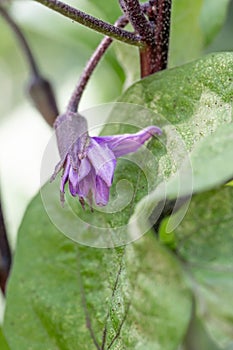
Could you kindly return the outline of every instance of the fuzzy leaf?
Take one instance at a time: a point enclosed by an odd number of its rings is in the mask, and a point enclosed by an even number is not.
[[[154,180],[160,185],[139,203],[132,219],[138,221],[132,228],[144,232],[147,221],[156,205],[165,198],[173,199],[179,196],[185,196],[200,191],[204,191],[219,185],[233,178],[232,146],[233,142],[232,110],[233,94],[232,76],[233,72],[233,55],[228,53],[210,55],[186,65],[153,75],[135,84],[126,91],[121,101],[134,103],[147,107],[155,112],[154,117],[148,114],[148,118],[144,115],[143,122],[147,125],[153,123],[162,127],[165,136],[160,138],[162,145],[155,143],[150,145],[158,166],[153,168]],[[128,123],[132,125],[135,121],[135,112],[131,117],[128,113]],[[143,211],[144,215],[140,215]]]
[[[41,343],[45,349],[60,349],[64,350],[83,349],[131,349],[144,350],[167,349],[171,350],[178,347],[186,330],[189,320],[191,309],[191,297],[178,261],[157,243],[156,239],[150,234],[133,244],[121,248],[109,249],[97,249],[78,245],[59,233],[49,219],[44,209],[39,195],[32,202],[28,209],[19,233],[18,243],[12,272],[8,288],[6,313],[4,329],[12,350],[41,349]]]

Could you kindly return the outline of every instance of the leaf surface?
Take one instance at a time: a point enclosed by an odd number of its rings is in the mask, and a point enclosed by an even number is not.
[[[191,309],[191,297],[179,263],[162,247],[157,242],[155,238],[150,234],[133,244],[121,248],[109,249],[98,249],[80,246],[68,239],[56,230],[49,220],[38,195],[32,202],[29,207],[20,230],[17,249],[13,269],[8,287],[6,313],[4,329],[12,350],[41,349],[41,343],[45,349],[84,349],[154,349],[173,349],[178,346],[184,334],[189,320]],[[171,337],[166,337],[168,331]]]

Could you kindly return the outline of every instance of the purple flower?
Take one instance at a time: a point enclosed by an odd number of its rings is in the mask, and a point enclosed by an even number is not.
[[[105,206],[109,200],[109,193],[113,180],[114,173],[118,157],[134,152],[155,134],[161,135],[160,127],[150,126],[134,134],[128,134],[97,137],[90,137],[86,131],[79,135],[70,147],[67,147],[64,153],[64,146],[59,148],[63,150],[63,154],[61,162],[57,165],[53,179],[63,167],[63,171],[60,185],[61,197],[62,203],[64,200],[65,184],[68,182],[71,195],[79,197],[80,202],[83,206],[86,199],[92,206],[92,199],[99,206]],[[58,144],[59,146],[59,136],[57,133]],[[85,119],[80,116],[79,118]]]

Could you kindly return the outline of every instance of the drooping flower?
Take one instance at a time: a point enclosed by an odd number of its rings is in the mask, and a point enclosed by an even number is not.
[[[88,134],[86,121],[82,116],[72,113],[69,118],[62,116],[55,126],[58,145],[61,157],[61,161],[58,164],[52,177],[53,180],[58,172],[63,168],[60,186],[61,197],[61,201],[64,202],[65,185],[68,183],[70,192],[72,196],[78,196],[83,208],[86,199],[92,206],[93,198],[97,206],[105,206],[109,200],[109,192],[112,184],[117,161],[117,158],[132,152],[136,152],[143,144],[155,134],[160,135],[162,130],[155,126],[150,126],[134,134],[127,134],[97,137],[90,137]],[[64,126],[61,122],[66,118],[69,122]],[[70,138],[69,145],[64,139]]]

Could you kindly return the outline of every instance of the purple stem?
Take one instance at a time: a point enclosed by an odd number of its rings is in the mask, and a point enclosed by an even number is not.
[[[76,112],[78,108],[81,98],[88,82],[94,70],[98,64],[104,54],[113,41],[113,39],[109,37],[105,37],[101,42],[87,63],[85,68],[73,93],[71,97],[67,107],[67,111]],[[122,16],[115,22],[114,26],[120,28],[124,28],[128,23],[128,18]],[[141,5],[141,10],[146,14],[150,8],[149,3],[145,3]],[[123,1],[121,1],[121,5],[123,5]]]
[[[98,32],[110,37],[126,43],[140,47],[142,45],[141,38],[133,33],[129,32],[110,24],[103,21],[83,12],[68,5],[58,0],[34,0],[71,19],[72,20],[77,22]]]
[[[169,45],[170,27],[171,12],[172,0],[154,0],[150,1],[151,5],[152,5],[151,10],[151,19],[154,24],[155,32],[156,53],[155,54],[155,70],[156,72],[167,68],[168,54]]]
[[[141,40],[145,43],[150,43],[153,37],[153,32],[149,22],[146,18],[138,0],[120,0],[120,4],[126,16],[131,23],[136,32],[141,36]]]
[[[171,7],[172,0],[150,0],[146,10],[139,10],[140,5],[138,0],[120,0],[120,4],[135,29],[141,37],[142,42],[146,44],[140,47],[141,77],[144,77],[166,68],[167,64],[169,40]],[[142,12],[146,12],[148,19],[147,20]]]
[[[87,63],[85,68],[73,93],[71,97],[67,107],[67,111],[69,111],[76,112],[78,108],[82,95],[87,84],[94,70],[104,54],[113,41],[113,39],[109,37],[105,37],[100,43],[96,50]],[[126,16],[122,16],[115,22],[115,26],[121,28],[125,27],[127,25],[128,21],[125,17]]]

